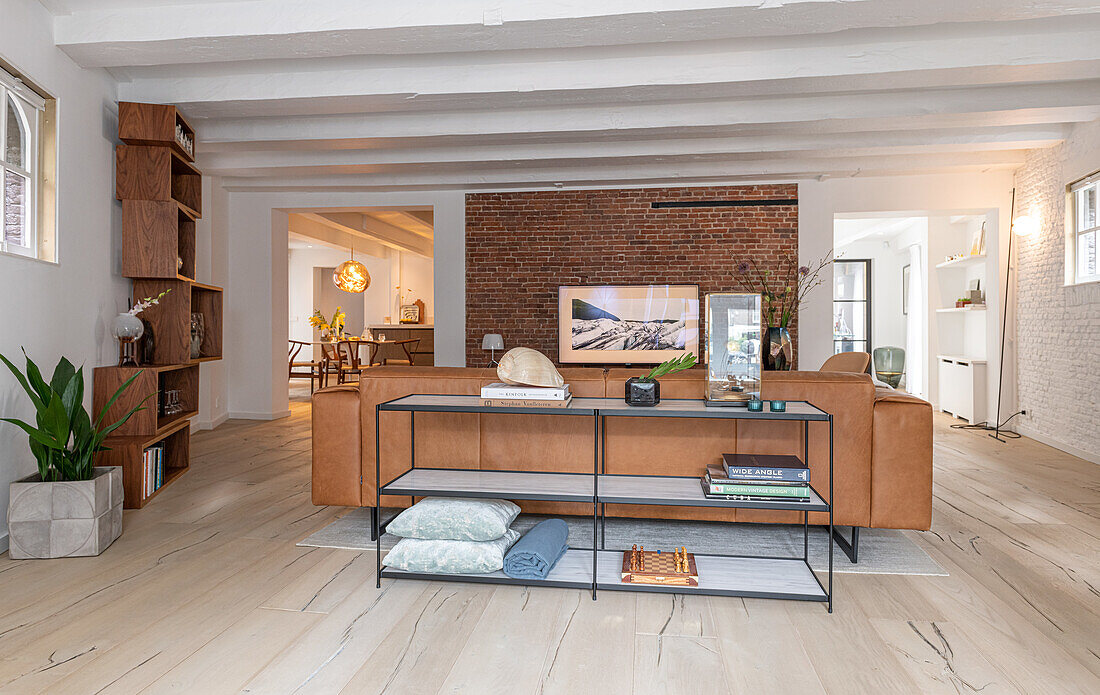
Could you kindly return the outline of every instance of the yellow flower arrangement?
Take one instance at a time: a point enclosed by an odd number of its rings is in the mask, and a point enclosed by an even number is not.
[[[344,331],[346,315],[338,305],[330,323],[320,311],[316,309],[309,319],[309,322],[312,327],[322,332],[323,337],[329,337],[324,334],[330,333],[332,337],[341,337]]]

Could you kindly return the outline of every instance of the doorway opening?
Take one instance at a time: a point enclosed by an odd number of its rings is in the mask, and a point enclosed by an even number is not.
[[[352,344],[343,346],[346,360],[364,369],[381,364],[399,363],[434,366],[434,259],[433,246],[434,216],[432,206],[419,207],[377,208],[304,209],[288,212],[288,334],[291,350],[302,348],[292,363],[313,362],[320,366],[337,348],[328,341],[342,337]],[[337,286],[333,276],[343,262],[353,260],[363,265],[370,279],[367,288],[361,293],[346,291]],[[333,323],[338,311],[343,324],[338,336]],[[354,381],[359,372],[346,374]]]
[[[876,379],[933,402],[943,410],[972,421],[984,419],[987,390],[985,372],[990,336],[995,337],[995,311],[987,312],[987,293],[996,264],[985,248],[995,243],[995,215],[977,211],[962,213],[930,212],[897,212],[839,215],[834,218],[834,352],[865,351],[872,355],[872,369]],[[901,355],[905,366],[898,366]]]

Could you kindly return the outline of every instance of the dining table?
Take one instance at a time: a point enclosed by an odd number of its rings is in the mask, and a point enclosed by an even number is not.
[[[363,347],[374,348],[366,355],[367,366],[373,366],[379,354],[384,354],[388,352],[399,354],[397,350],[392,347],[385,349],[389,346],[397,346],[404,352],[411,365],[413,358],[406,341],[392,339],[380,340],[376,338],[368,340],[359,336],[349,336],[337,341],[329,341],[319,340],[311,341],[311,345],[319,347],[324,344],[344,342],[355,343],[358,349],[356,354],[362,361],[363,355],[361,351]]]

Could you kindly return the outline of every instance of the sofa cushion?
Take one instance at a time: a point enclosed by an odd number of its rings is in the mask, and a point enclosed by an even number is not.
[[[402,512],[387,525],[387,532],[401,537],[431,540],[452,540],[485,541],[494,540],[504,536],[521,509],[513,503],[502,499],[479,499],[444,497],[426,497]]]

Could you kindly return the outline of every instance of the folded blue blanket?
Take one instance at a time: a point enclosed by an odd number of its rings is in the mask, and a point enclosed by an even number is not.
[[[515,543],[504,558],[503,571],[509,577],[520,579],[544,579],[568,548],[568,526],[562,519],[549,519],[541,522],[532,528]]]

